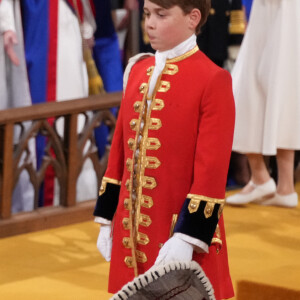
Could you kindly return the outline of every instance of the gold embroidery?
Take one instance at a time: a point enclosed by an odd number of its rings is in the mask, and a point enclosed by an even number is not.
[[[139,88],[140,93],[144,93],[143,94],[146,92],[148,84],[146,83],[142,83],[140,87]]]
[[[160,99],[154,99],[153,101],[154,103],[153,110],[159,111],[163,109],[164,107],[164,101]]]
[[[103,177],[102,179],[101,186],[99,190],[99,195],[100,197],[104,193],[106,189],[107,183],[109,183],[117,185],[121,185],[121,181],[115,180],[117,179],[112,179],[107,177]]]
[[[166,65],[163,71],[163,74],[174,75],[178,72],[178,66],[174,64],[166,64]]]
[[[143,176],[142,179],[142,187],[149,189],[154,189],[157,185],[155,178],[146,176]]]
[[[130,128],[133,130],[137,131],[138,129],[138,125],[137,127],[138,121],[137,119],[132,119],[130,122]]]
[[[177,220],[178,216],[177,214],[173,214],[172,219],[170,230],[169,238],[170,237],[174,236],[173,235],[174,230]]]
[[[140,214],[139,219],[139,224],[145,227],[148,227],[152,222],[151,218],[150,217],[150,216],[144,214]]]
[[[191,50],[189,51],[184,54],[179,56],[172,59],[166,60],[166,64],[168,64],[181,61],[197,52],[199,50],[198,46],[196,46]]]
[[[130,191],[130,180],[128,179],[125,184],[127,191]]]
[[[150,120],[149,129],[153,130],[157,130],[161,128],[162,126],[161,120],[157,118],[151,118]]]
[[[127,267],[132,268],[134,267],[133,262],[133,258],[129,256],[126,256],[124,260],[124,261],[127,266]]]
[[[149,150],[156,150],[160,148],[161,147],[161,143],[160,143],[159,139],[155,138],[147,138],[146,143],[146,149]]]
[[[151,208],[153,205],[153,201],[151,197],[150,196],[142,195],[141,203],[141,207],[142,206],[146,208]]]
[[[134,149],[134,145],[135,141],[133,138],[130,138],[128,141],[128,145],[131,151],[132,150]]]
[[[222,246],[222,243],[220,229],[218,223],[215,231],[215,237],[212,238],[212,242],[210,243],[215,244],[217,244],[216,249],[217,254],[218,254]]]
[[[126,210],[130,210],[131,208],[130,201],[131,200],[127,198],[127,199],[124,200],[124,207]]]
[[[158,168],[161,164],[161,163],[158,158],[154,157],[146,157],[146,162],[145,167],[147,168],[154,169]]]
[[[138,232],[137,237],[137,241],[139,244],[146,245],[148,244],[150,240],[149,241],[149,237],[145,234],[140,232]]]
[[[128,158],[126,161],[126,167],[129,172],[132,172],[133,168],[133,164],[132,159]]]
[[[170,82],[168,81],[160,81],[160,85],[158,89],[158,92],[167,92],[170,88]]]
[[[125,230],[129,230],[130,228],[130,222],[129,218],[123,218],[122,223]]]
[[[214,209],[215,204],[220,204],[218,215],[220,215],[220,209],[222,212],[225,203],[225,199],[210,198],[210,197],[192,194],[188,194],[186,197],[191,199],[188,208],[189,212],[192,213],[196,212],[198,209],[201,201],[203,201],[207,202],[204,211],[205,217],[207,218],[211,217],[212,214]]]
[[[128,237],[124,237],[122,241],[124,247],[127,248],[131,248],[130,238]]]
[[[216,238],[213,238],[211,243],[214,244],[212,243],[216,244],[220,244],[222,247],[222,240],[218,238],[214,237]]]
[[[142,107],[142,102],[140,101],[136,101],[133,106],[134,107],[134,111],[138,113],[141,113]]]
[[[143,263],[147,262],[147,257],[145,253],[141,251],[137,250],[136,251],[136,258],[138,262]]]
[[[153,69],[154,71],[154,66],[152,66],[147,69],[147,74],[148,76],[152,75]]]

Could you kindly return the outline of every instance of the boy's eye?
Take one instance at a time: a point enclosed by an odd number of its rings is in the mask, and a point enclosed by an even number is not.
[[[151,16],[150,15],[150,13],[148,12],[144,12],[144,16],[147,17]]]

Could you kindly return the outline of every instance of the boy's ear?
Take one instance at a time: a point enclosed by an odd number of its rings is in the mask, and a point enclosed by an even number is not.
[[[190,23],[191,29],[195,30],[197,26],[200,22],[201,18],[201,13],[199,9],[196,8],[192,9],[192,10],[189,15],[190,15]]]

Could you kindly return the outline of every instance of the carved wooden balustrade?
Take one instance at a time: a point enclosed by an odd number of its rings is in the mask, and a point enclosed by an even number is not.
[[[104,124],[110,128],[110,135],[108,139],[111,140],[115,125],[115,118],[110,112],[109,108],[119,106],[121,99],[121,93],[110,93],[105,95],[93,96],[88,98],[59,102],[54,102],[35,105],[29,107],[17,108],[0,111],[0,237],[54,227],[92,219],[92,213],[95,203],[95,199],[76,203],[76,183],[83,165],[87,159],[91,160],[98,182],[100,182],[106,168],[109,146],[106,147],[106,152],[99,161],[93,133],[96,127]],[[11,209],[13,191],[19,179],[20,174],[23,170],[27,171],[34,190],[34,211],[12,214]],[[38,207],[38,196],[40,187],[45,177],[45,173],[50,164],[53,168],[60,187],[59,191],[59,206]],[[46,141],[42,162],[38,170],[33,160],[29,145],[37,135],[44,136]],[[84,119],[84,126],[82,130],[77,130],[79,116]],[[59,132],[56,125],[59,121],[63,132]]]

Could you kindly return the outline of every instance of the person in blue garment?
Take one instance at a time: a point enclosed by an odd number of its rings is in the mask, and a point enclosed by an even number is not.
[[[93,0],[91,3],[93,6],[97,28],[94,34],[95,43],[93,49],[93,56],[98,70],[102,79],[105,91],[108,92],[115,92],[123,90],[123,69],[118,40],[111,14],[111,4],[110,0],[101,0],[103,1]],[[94,131],[99,157],[102,157],[105,152],[109,130],[106,125],[102,125]],[[116,115],[118,109],[112,109],[112,113]]]
[[[251,8],[253,0],[243,0],[243,4],[245,8],[246,16],[247,20],[249,20]]]

